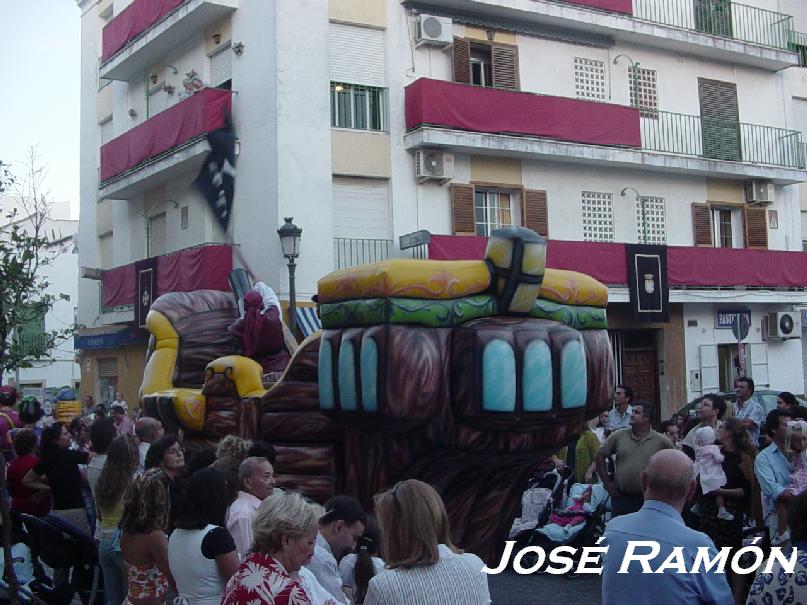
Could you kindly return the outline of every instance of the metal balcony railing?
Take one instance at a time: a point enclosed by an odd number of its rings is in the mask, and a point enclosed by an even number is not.
[[[385,260],[390,257],[393,246],[393,240],[379,239],[334,238],[334,242],[336,265],[337,270],[351,267]]]
[[[32,356],[41,355],[46,352],[49,342],[49,335],[42,333],[23,333],[18,335],[18,343],[25,355]]]
[[[790,30],[789,35],[789,49],[799,54],[799,62],[802,67],[807,66],[807,34]]]
[[[801,169],[805,169],[805,154],[800,132],[791,130],[719,119],[659,111],[656,118],[641,118],[642,149],[702,158],[778,166]]]
[[[729,0],[633,0],[635,18],[651,22],[780,49],[789,49],[789,35],[793,28],[793,18],[785,14],[736,3]]]

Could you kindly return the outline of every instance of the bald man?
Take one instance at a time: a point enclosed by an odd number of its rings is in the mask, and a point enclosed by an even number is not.
[[[145,468],[145,457],[152,443],[156,441],[164,435],[164,430],[160,420],[150,417],[141,417],[137,422],[135,426],[135,435],[139,438],[140,469]]]
[[[609,546],[603,564],[602,605],[706,605],[733,605],[733,597],[725,574],[705,570],[703,564],[698,573],[680,573],[675,569],[668,568],[658,574],[647,572],[657,570],[678,547],[682,547],[681,558],[687,571],[691,569],[699,548],[707,547],[710,560],[718,555],[711,539],[706,535],[686,527],[681,516],[681,511],[696,489],[692,462],[682,451],[666,449],[653,455],[641,475],[644,503],[638,512],[612,519],[606,527],[604,546]],[[637,555],[650,555],[656,546],[628,544],[637,541],[651,542],[658,545],[658,552],[641,560]],[[618,573],[625,566],[627,573]]]

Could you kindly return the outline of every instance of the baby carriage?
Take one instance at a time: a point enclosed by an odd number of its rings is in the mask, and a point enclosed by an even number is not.
[[[568,483],[573,472],[567,467],[561,471],[555,470],[536,474],[529,482],[522,496],[522,503],[519,517],[514,520],[508,538],[517,542],[516,547],[520,548],[528,543],[533,530],[547,523],[552,511],[560,506],[565,499]]]

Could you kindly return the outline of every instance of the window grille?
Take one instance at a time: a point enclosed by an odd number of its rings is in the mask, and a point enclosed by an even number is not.
[[[613,242],[614,236],[613,197],[611,193],[583,191],[582,196],[583,240],[588,241]]]
[[[575,88],[577,98],[598,101],[606,101],[608,97],[607,92],[605,63],[601,61],[578,57],[574,57]]]

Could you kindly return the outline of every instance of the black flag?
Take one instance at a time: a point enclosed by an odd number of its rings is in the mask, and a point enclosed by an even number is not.
[[[194,183],[208,202],[215,216],[222,228],[226,233],[229,223],[234,196],[235,168],[235,134],[231,117],[228,115],[222,128],[210,132],[206,135],[211,149]]]
[[[667,268],[667,246],[638,244],[626,244],[629,295],[632,320],[639,322],[650,322],[669,323],[669,288]]]

